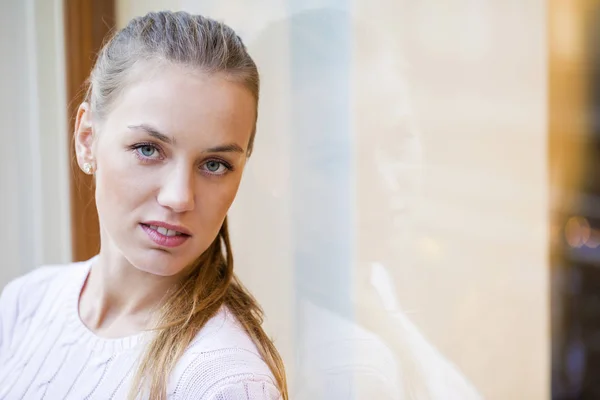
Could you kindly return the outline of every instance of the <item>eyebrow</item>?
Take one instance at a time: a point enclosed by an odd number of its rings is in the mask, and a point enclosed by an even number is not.
[[[146,124],[142,124],[138,125],[129,125],[128,127],[129,129],[138,130],[143,130],[153,137],[168,144],[175,144],[175,140],[172,138],[160,132],[156,129]]]
[[[244,151],[240,146],[234,143],[233,143],[225,145],[212,147],[207,149],[202,152],[205,153],[213,153],[228,152],[243,153]]]
[[[146,124],[141,124],[139,125],[129,125],[127,128],[135,130],[142,130],[146,132],[151,136],[155,138],[168,144],[175,145],[175,139],[168,136],[160,132],[155,128]],[[216,146],[203,150],[202,153],[224,153],[229,152],[240,153],[244,153],[244,150],[238,144],[234,143],[229,144]]]

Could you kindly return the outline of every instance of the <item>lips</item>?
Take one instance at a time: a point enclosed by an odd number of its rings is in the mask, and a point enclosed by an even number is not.
[[[142,223],[140,225],[150,239],[159,246],[172,248],[180,246],[186,242],[191,236],[186,228],[161,222],[150,221],[152,222]]]

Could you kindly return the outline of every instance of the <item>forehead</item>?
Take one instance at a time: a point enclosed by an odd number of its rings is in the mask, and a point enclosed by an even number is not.
[[[170,65],[145,72],[141,70],[135,72],[137,76],[124,89],[106,117],[106,126],[114,129],[134,124],[151,124],[169,135],[182,137],[189,140],[206,141],[211,145],[216,140],[236,141],[245,148],[254,126],[256,115],[256,104],[251,92],[239,82],[232,81],[222,74],[211,74],[198,71],[193,71],[188,68]]]

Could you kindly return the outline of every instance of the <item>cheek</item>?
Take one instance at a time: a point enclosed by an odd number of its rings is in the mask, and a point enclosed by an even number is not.
[[[238,177],[233,177],[230,181],[214,185],[204,185],[199,192],[198,202],[197,206],[202,219],[206,224],[210,221],[211,226],[215,226],[218,231],[236,195],[240,180]]]
[[[136,169],[132,168],[125,155],[118,156],[110,154],[107,156],[98,155],[98,170],[96,176],[96,200],[100,219],[105,221],[114,220],[123,221],[124,214],[133,210],[142,200],[148,191],[150,182],[138,173],[136,173]]]

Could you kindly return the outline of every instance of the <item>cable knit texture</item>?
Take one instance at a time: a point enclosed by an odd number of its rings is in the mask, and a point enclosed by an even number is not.
[[[91,261],[40,268],[9,283],[0,295],[0,399],[5,400],[49,400],[126,399],[139,357],[150,337],[145,333],[118,339],[106,339],[97,336],[82,323],[78,311],[79,296],[91,265]],[[210,320],[193,341],[176,366],[169,380],[167,392],[169,400],[281,400],[272,374],[252,341],[232,314],[224,307],[220,312]]]

